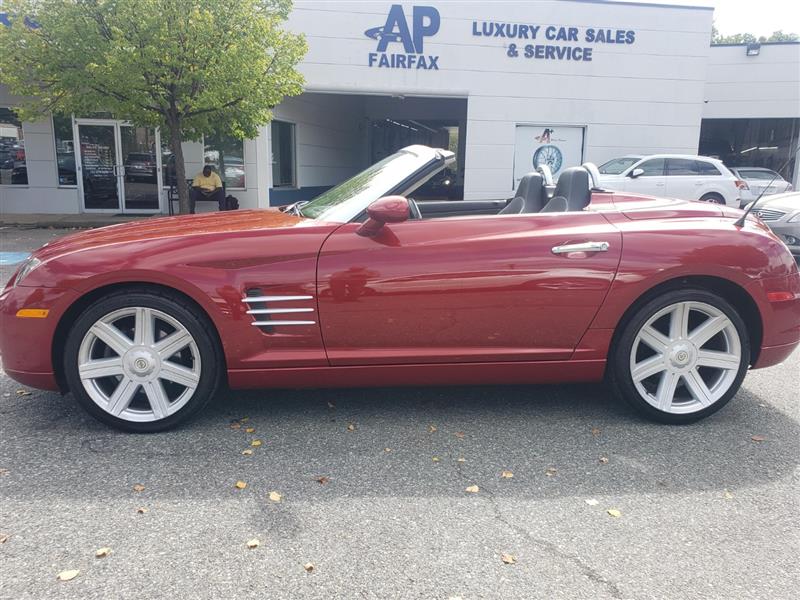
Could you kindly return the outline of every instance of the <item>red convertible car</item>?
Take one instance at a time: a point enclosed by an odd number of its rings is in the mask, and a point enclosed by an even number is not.
[[[564,170],[553,192],[537,172],[524,176],[512,201],[413,201],[413,191],[455,160],[447,151],[411,145],[309,202],[286,210],[243,211],[164,218],[102,228],[62,238],[39,249],[20,267],[0,296],[0,349],[6,373],[21,383],[48,390],[71,391],[79,403],[102,422],[129,431],[154,431],[171,427],[198,412],[222,384],[233,388],[485,384],[609,381],[613,389],[645,415],[665,423],[685,423],[705,417],[724,406],[738,390],[748,369],[776,365],[800,343],[800,272],[787,247],[754,216],[738,224],[742,211],[719,205],[612,193],[598,189],[591,164]]]

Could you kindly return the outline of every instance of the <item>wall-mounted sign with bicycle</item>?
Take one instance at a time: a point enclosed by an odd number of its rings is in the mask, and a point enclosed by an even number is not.
[[[548,125],[516,125],[514,176],[513,187],[515,188],[522,176],[543,165],[548,166],[555,177],[565,168],[582,164],[583,160],[584,132],[585,127]]]

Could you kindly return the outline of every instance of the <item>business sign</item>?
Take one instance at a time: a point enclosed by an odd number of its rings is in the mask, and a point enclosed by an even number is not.
[[[504,49],[507,57],[514,59],[549,60],[588,62],[593,60],[593,50],[599,46],[618,45],[633,45],[636,41],[636,31],[629,29],[616,29],[600,27],[576,27],[543,23],[532,23],[502,22],[488,20],[467,22],[473,38],[488,38],[499,41]],[[376,50],[367,54],[368,66],[380,68],[427,70],[439,70],[439,56],[424,53],[424,40],[437,34],[441,24],[440,12],[433,6],[412,6],[410,18],[401,4],[392,4],[384,24],[365,30],[365,36],[377,41]]]
[[[438,70],[438,55],[424,54],[424,39],[437,33],[440,26],[440,15],[436,8],[429,6],[413,6],[410,26],[402,5],[394,4],[390,9],[384,25],[368,29],[363,33],[370,38],[378,41],[376,51],[368,53],[368,63],[369,67],[426,70]],[[392,52],[400,48],[389,44],[401,44],[404,52]]]
[[[556,179],[559,172],[566,168],[579,165],[583,162],[584,128],[572,126],[544,125],[518,125],[516,129],[514,169],[514,189],[516,189],[520,179],[526,174],[536,170],[540,165],[547,165]]]
[[[539,60],[564,60],[589,62],[593,60],[593,48],[599,45],[633,45],[637,39],[635,30],[586,27],[571,27],[541,24],[517,23],[509,23],[490,21],[472,21],[472,36],[477,37],[499,38],[503,40],[515,40],[505,44],[506,54],[509,58],[521,58]]]

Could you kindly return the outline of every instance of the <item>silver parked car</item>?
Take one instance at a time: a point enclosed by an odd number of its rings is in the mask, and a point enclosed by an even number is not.
[[[800,192],[792,192],[765,197],[760,200],[752,212],[760,218],[777,235],[785,242],[794,256],[800,258]]]
[[[741,200],[742,206],[746,205],[758,198],[763,193],[764,196],[789,192],[793,190],[792,184],[785,180],[781,175],[770,169],[758,167],[729,167],[730,171],[739,178],[745,181],[748,185],[749,189],[741,191]]]

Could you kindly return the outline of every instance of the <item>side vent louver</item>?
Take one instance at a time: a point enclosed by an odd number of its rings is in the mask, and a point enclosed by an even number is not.
[[[274,333],[275,327],[284,326],[297,326],[314,325],[317,321],[296,318],[314,312],[314,308],[297,306],[297,304],[309,300],[313,300],[313,296],[307,295],[266,295],[258,288],[247,289],[243,302],[247,308],[246,313],[254,318],[252,325],[257,327],[265,333]]]

